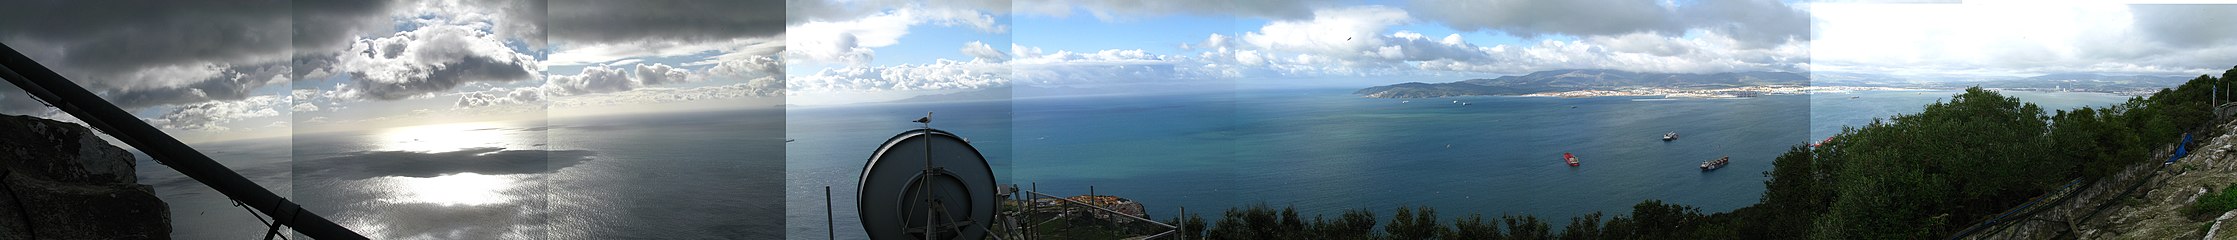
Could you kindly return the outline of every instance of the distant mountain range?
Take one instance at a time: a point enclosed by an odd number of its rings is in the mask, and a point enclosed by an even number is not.
[[[1474,79],[1445,83],[1430,83],[1412,82],[1361,89],[1353,93],[1372,98],[1424,98],[1479,95],[1519,95],[1537,93],[1588,90],[1611,90],[1629,88],[1702,89],[1773,85],[1798,85],[1809,84],[1809,75],[1783,72],[1739,72],[1700,74],[1674,73],[1643,73],[1613,70],[1572,69],[1535,72],[1520,76],[1507,76],[1490,79]]]
[[[2068,73],[2066,74],[2052,74],[2020,79],[1986,81],[1971,84],[1987,88],[2069,91],[2104,92],[2114,93],[2127,92],[2150,92],[2165,88],[2173,88],[2193,79],[2189,77],[2171,76],[2131,76],[2107,75],[2084,73]],[[1966,85],[1946,85],[1942,88],[1966,87]]]
[[[2058,73],[2027,77],[1932,79],[1897,77],[1873,74],[1820,72],[1816,74],[1812,85],[1824,86],[1899,87],[1908,88],[1953,89],[1977,86],[1988,88],[2026,90],[2125,93],[2151,92],[2164,88],[2171,88],[2187,82],[2193,77],[2140,75],[2112,75],[2092,73]]]
[[[1793,85],[1954,89],[1976,86],[1987,88],[2039,91],[2066,91],[2124,93],[2145,93],[2182,84],[2191,78],[2178,76],[2112,75],[2088,73],[2060,73],[2029,77],[1941,79],[1906,78],[1875,74],[1818,72],[1813,80],[1811,74],[1780,72],[1736,72],[1697,74],[1675,73],[1646,73],[1611,70],[1573,69],[1542,71],[1523,75],[1440,83],[1411,82],[1360,89],[1353,93],[1371,98],[1426,98],[1460,96],[1511,95],[1588,90],[1611,90],[1645,88],[1692,90],[1774,85]],[[999,100],[1040,96],[1054,96],[1104,93],[1106,89],[1025,86],[1017,87],[1004,86],[918,96],[889,102],[894,103],[916,103]]]

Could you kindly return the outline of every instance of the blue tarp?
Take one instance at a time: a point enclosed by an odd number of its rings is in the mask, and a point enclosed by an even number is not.
[[[2178,147],[2168,160],[2163,164],[2171,164],[2175,162],[2186,155],[2187,155],[2187,146],[2191,141],[2191,134],[2185,134],[2182,142],[2178,146]]]

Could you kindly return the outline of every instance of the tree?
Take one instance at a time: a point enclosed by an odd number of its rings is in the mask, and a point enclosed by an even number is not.
[[[1550,232],[1550,226],[1536,217],[1531,215],[1502,215],[1504,221],[1508,232],[1507,239],[1552,239],[1553,237]]]
[[[1348,210],[1333,221],[1324,221],[1317,215],[1311,229],[1316,236],[1327,239],[1372,239],[1379,238],[1374,231],[1376,224],[1374,213],[1363,209]]]
[[[1504,238],[1500,232],[1495,221],[1486,221],[1481,214],[1471,214],[1468,218],[1455,218],[1453,228],[1445,233],[1443,239],[1497,239]]]
[[[1579,217],[1573,218],[1570,224],[1564,228],[1561,239],[1570,240],[1598,239],[1602,238],[1599,234],[1601,233],[1600,226],[1601,220],[1603,213],[1595,212]]]
[[[1755,221],[1764,227],[1754,228],[1762,237],[1770,239],[1796,239],[1807,236],[1807,231],[1812,221],[1823,213],[1832,197],[1831,192],[1821,187],[1831,185],[1826,183],[1832,177],[1816,168],[1817,162],[1812,149],[1802,146],[1794,146],[1786,153],[1774,159],[1772,171],[1765,173],[1768,178],[1765,182],[1766,188],[1765,193],[1757,206],[1776,214],[1765,214]]]
[[[2064,171],[2067,176],[2093,179],[2111,175],[2127,165],[2145,160],[2149,157],[2147,151],[2134,132],[2126,125],[2116,123],[2119,119],[2112,116],[2119,114],[2116,109],[2099,110],[2092,108],[2080,108],[2073,111],[2060,111],[2053,116],[2054,127],[2050,134],[2053,147],[2059,155],[2063,164],[2070,167]]]
[[[1239,209],[1230,209],[1223,214],[1223,218],[1209,231],[1209,237],[1216,239],[1295,239],[1303,237],[1307,230],[1302,224],[1302,220],[1297,218],[1293,207],[1287,207],[1278,211],[1262,203]]]
[[[1183,231],[1176,234],[1195,239],[1201,239],[1205,237],[1206,227],[1205,221],[1200,214],[1190,214],[1187,216],[1176,216],[1164,222],[1170,225],[1181,227]]]
[[[1396,213],[1390,225],[1385,228],[1391,239],[1431,239],[1444,235],[1444,227],[1438,223],[1435,210],[1425,206],[1410,210],[1403,206],[1398,208]]]

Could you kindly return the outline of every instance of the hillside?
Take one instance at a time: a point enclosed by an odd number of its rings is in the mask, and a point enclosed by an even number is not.
[[[2153,169],[2158,172],[2157,178],[2145,180],[2140,188],[2127,199],[2107,199],[2114,202],[2094,219],[2086,219],[2079,225],[2079,235],[2084,238],[2129,239],[2198,239],[2213,233],[2215,239],[2237,239],[2237,222],[2224,221],[2236,215],[2237,211],[2220,211],[2202,214],[2193,214],[2186,209],[2199,203],[2200,196],[2237,182],[2237,155],[2231,154],[2237,141],[2229,135],[2222,135],[2199,145],[2197,150],[2173,164]],[[2237,131],[2237,122],[2228,122],[2215,127],[2223,132]]]

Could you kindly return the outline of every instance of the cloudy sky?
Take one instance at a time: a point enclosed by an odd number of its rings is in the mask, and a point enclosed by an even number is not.
[[[1968,1],[1963,4],[1878,4],[1822,3],[1811,5],[1816,35],[1812,50],[1815,71],[1911,75],[1924,77],[2029,76],[2050,73],[2092,73],[2196,76],[2209,73],[2217,74],[2237,65],[2237,33],[2229,26],[2237,26],[2237,4],[2126,4],[2104,1]]]
[[[1457,0],[1368,1],[1045,1],[808,1],[789,1],[788,93],[795,104],[882,100],[908,96],[1011,86],[1067,87],[1179,82],[1206,82],[1238,86],[1361,86],[1410,81],[1441,82],[1561,69],[1609,69],[1651,72],[1807,71],[1864,73],[1942,80],[2084,72],[2123,75],[2191,75],[2220,72],[2237,63],[2237,32],[2212,30],[2233,24],[2231,5],[2216,5],[2079,1],[1937,1],[1596,0],[1564,1]],[[1007,66],[1011,74],[980,75]]]
[[[782,74],[777,55],[782,49],[784,14],[779,1],[669,1],[652,3],[560,0],[460,1],[157,1],[123,4],[52,1],[21,2],[0,10],[0,40],[172,134],[190,142],[281,136],[288,134],[448,122],[479,121],[655,111],[673,111],[775,106],[782,103]],[[0,88],[0,113],[68,118],[8,86]]]
[[[1808,67],[1810,23],[1805,8],[1789,2],[1742,0],[1680,1],[1636,0],[1545,1],[1429,0],[1403,1],[1216,1],[1192,0],[1108,1],[858,1],[836,2],[805,0],[789,2],[787,88],[791,103],[808,105],[850,100],[861,101],[1009,86],[1012,82],[1029,87],[1073,87],[1160,83],[1208,82],[1235,85],[1366,85],[1410,81],[1451,81],[1557,69],[1598,68],[1656,72],[1803,71]],[[1011,69],[1010,74],[980,74]]]
[[[303,33],[318,25],[297,25],[295,64],[302,80],[293,83],[295,131],[307,131],[486,120],[529,119],[564,116],[613,114],[652,110],[772,107],[782,103],[782,74],[776,54],[782,51],[782,13],[776,1],[691,1],[629,2],[561,0],[550,1],[520,0],[512,1],[413,1],[374,3],[381,6],[336,6],[353,12],[298,13],[297,21],[329,21],[305,16],[336,17],[333,22],[367,27],[334,36],[306,39]]]
[[[976,0],[560,1],[162,1],[123,5],[69,1],[31,1],[0,10],[0,40],[189,142],[426,123],[626,113],[878,102],[921,95],[991,90],[1179,84],[1352,87],[1411,81],[1441,82],[1561,69],[1610,69],[1649,72],[1814,71],[1954,78],[2081,72],[2164,75],[2217,73],[2237,63],[2237,31],[2221,30],[2237,24],[2233,5],[2130,4],[2096,1],[1976,1],[1902,4],[1753,0],[1402,0],[1380,1],[1110,0]],[[0,113],[59,116],[10,86],[0,87]]]

